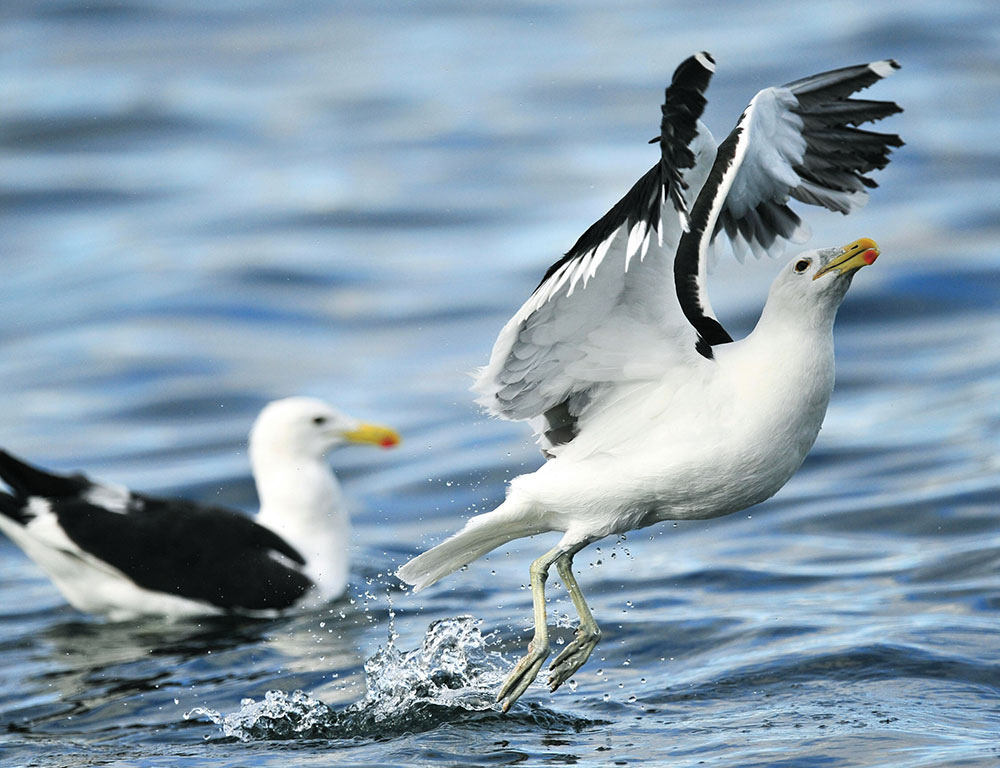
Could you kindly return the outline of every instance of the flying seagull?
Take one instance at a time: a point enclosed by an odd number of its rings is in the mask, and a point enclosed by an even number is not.
[[[547,271],[538,287],[500,333],[488,364],[478,372],[474,388],[482,405],[499,418],[530,421],[547,461],[538,471],[512,479],[506,500],[494,511],[472,517],[460,532],[404,565],[397,574],[418,591],[509,540],[552,530],[564,533],[557,545],[530,565],[535,631],[528,650],[498,693],[505,712],[536,677],[549,652],[544,583],[554,564],[581,620],[575,638],[550,664],[549,687],[554,691],[584,664],[601,636],[572,571],[573,555],[594,541],[666,520],[703,519],[734,513],[772,497],[796,471],[817,437],[834,386],[833,320],[857,269],[875,261],[880,251],[870,238],[799,254],[778,273],[754,332],[734,342],[714,315],[706,293],[706,268],[714,244],[727,239],[738,256],[748,249],[759,255],[809,236],[804,224],[788,206],[789,198],[848,214],[864,204],[875,182],[865,175],[888,164],[890,148],[903,145],[898,137],[856,127],[901,111],[895,103],[849,98],[899,68],[891,59],[839,69],[759,91],[720,146],[699,119],[715,60],[701,52],[683,62],[675,72],[662,108],[659,161]]]
[[[249,452],[261,507],[255,521],[237,511],[176,499],[164,499],[134,492],[122,486],[91,480],[83,474],[63,475],[46,472],[0,450],[0,477],[12,493],[0,493],[0,529],[46,572],[70,604],[84,612],[103,614],[117,620],[146,615],[177,617],[225,613],[268,615],[301,604],[319,604],[342,595],[348,582],[350,524],[339,484],[324,457],[328,450],[345,443],[367,443],[390,447],[399,443],[398,433],[385,427],[360,422],[313,398],[294,397],[270,402],[257,417],[250,434]]]

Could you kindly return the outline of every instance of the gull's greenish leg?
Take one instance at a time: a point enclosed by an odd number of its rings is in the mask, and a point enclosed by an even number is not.
[[[583,545],[558,557],[555,564],[562,580],[580,617],[580,621],[575,638],[556,658],[550,666],[550,674],[548,682],[550,691],[554,691],[584,664],[601,638],[601,632],[583,596],[572,570],[573,557]]]
[[[556,547],[531,563],[530,570],[530,582],[533,600],[534,614],[534,635],[528,647],[528,652],[519,662],[504,683],[497,695],[497,701],[503,701],[502,711],[506,712],[535,679],[543,663],[549,654],[549,645],[544,588],[551,565],[565,555],[565,550]]]

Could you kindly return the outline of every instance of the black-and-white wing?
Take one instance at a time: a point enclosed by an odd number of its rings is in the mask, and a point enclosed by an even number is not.
[[[674,264],[677,291],[686,316],[708,346],[732,341],[713,315],[705,288],[710,241],[724,231],[739,259],[749,247],[757,256],[776,250],[784,240],[800,242],[808,238],[809,230],[788,204],[790,198],[846,214],[864,205],[875,182],[865,174],[888,165],[891,148],[904,144],[897,135],[862,130],[856,126],[903,111],[895,102],[853,99],[849,96],[892,74],[899,66],[895,61],[886,60],[829,71],[758,92],[726,140],[718,148],[715,161],[692,209],[690,230],[682,237]]]
[[[847,214],[865,205],[876,182],[865,174],[888,165],[891,148],[903,146],[900,136],[863,130],[857,127],[903,111],[895,102],[854,99],[849,96],[892,74],[900,66],[892,59],[820,73],[776,88],[763,89],[754,97],[733,133],[732,157],[738,168],[724,197],[725,201],[713,230],[714,236],[724,229],[738,257],[749,248],[759,255],[769,250],[779,238],[794,240],[808,237],[808,228],[786,204],[790,198]],[[719,162],[726,162],[720,147]]]
[[[713,157],[714,143],[698,122],[715,62],[703,52],[680,64],[666,92],[662,113],[660,142],[661,158],[608,213],[588,229],[566,255],[548,270],[533,294],[500,333],[487,366],[480,371],[473,389],[480,394],[479,402],[496,415],[513,420],[533,419],[544,450],[568,441],[575,433],[575,420],[603,385],[655,377],[672,364],[697,356],[694,333],[673,300],[672,254],[688,219],[688,205]]]
[[[279,536],[240,513],[225,508],[205,506],[182,500],[167,500],[137,495],[134,508],[124,515],[81,501],[69,500],[53,504],[52,510],[65,534],[84,551],[119,570],[140,587],[200,601],[224,610],[248,611],[289,608],[305,595],[313,582],[295,566],[305,564],[300,554]]]
[[[196,600],[224,610],[262,610],[287,608],[304,596],[313,583],[296,567],[305,563],[301,555],[278,535],[236,511],[179,500],[166,500],[131,492],[123,487],[94,482],[81,474],[67,476],[46,472],[0,450],[0,476],[14,494],[0,493],[0,513],[22,529],[21,542],[48,548],[112,576],[123,575],[141,588]]]

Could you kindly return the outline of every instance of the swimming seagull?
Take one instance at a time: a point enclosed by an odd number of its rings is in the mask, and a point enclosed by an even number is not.
[[[162,499],[76,474],[67,476],[46,472],[0,450],[0,477],[13,493],[0,493],[0,529],[48,574],[70,604],[80,610],[120,619],[146,615],[177,617],[224,613],[270,615],[293,606],[329,601],[344,593],[348,581],[350,524],[339,484],[323,456],[332,448],[347,443],[369,443],[391,448],[400,440],[395,431],[348,417],[318,399],[294,397],[270,402],[257,417],[250,434],[249,452],[261,508],[255,520],[229,509],[177,499]]]
[[[800,241],[809,234],[788,204],[789,197],[846,214],[864,204],[874,182],[864,174],[887,165],[890,148],[903,145],[898,137],[855,127],[901,111],[895,103],[849,98],[899,68],[891,59],[838,69],[758,92],[720,147],[699,119],[715,60],[701,52],[683,62],[675,72],[662,109],[659,162],[548,271],[530,298],[504,327],[474,386],[481,404],[499,418],[530,421],[547,462],[535,472],[512,479],[505,502],[491,512],[472,517],[460,532],[404,565],[397,574],[418,591],[509,540],[548,531],[564,532],[557,545],[530,565],[535,631],[528,650],[498,693],[505,712],[535,678],[549,653],[544,584],[554,564],[581,619],[575,638],[550,665],[549,687],[554,691],[584,664],[601,636],[572,571],[573,555],[594,541],[666,520],[710,518],[742,510],[774,495],[800,466],[820,430],[834,384],[833,322],[856,270],[875,261],[880,251],[870,238],[799,254],[778,273],[754,331],[734,342],[713,314],[704,288],[712,243],[728,238],[736,254],[770,252],[787,240]]]

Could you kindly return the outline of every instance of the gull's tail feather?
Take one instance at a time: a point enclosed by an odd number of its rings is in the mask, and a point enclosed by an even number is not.
[[[429,550],[411,560],[397,570],[397,576],[405,582],[414,586],[414,592],[419,591],[506,542],[540,532],[545,529],[540,527],[537,520],[527,520],[520,509],[514,510],[509,499],[495,510],[470,518],[463,529]]]

